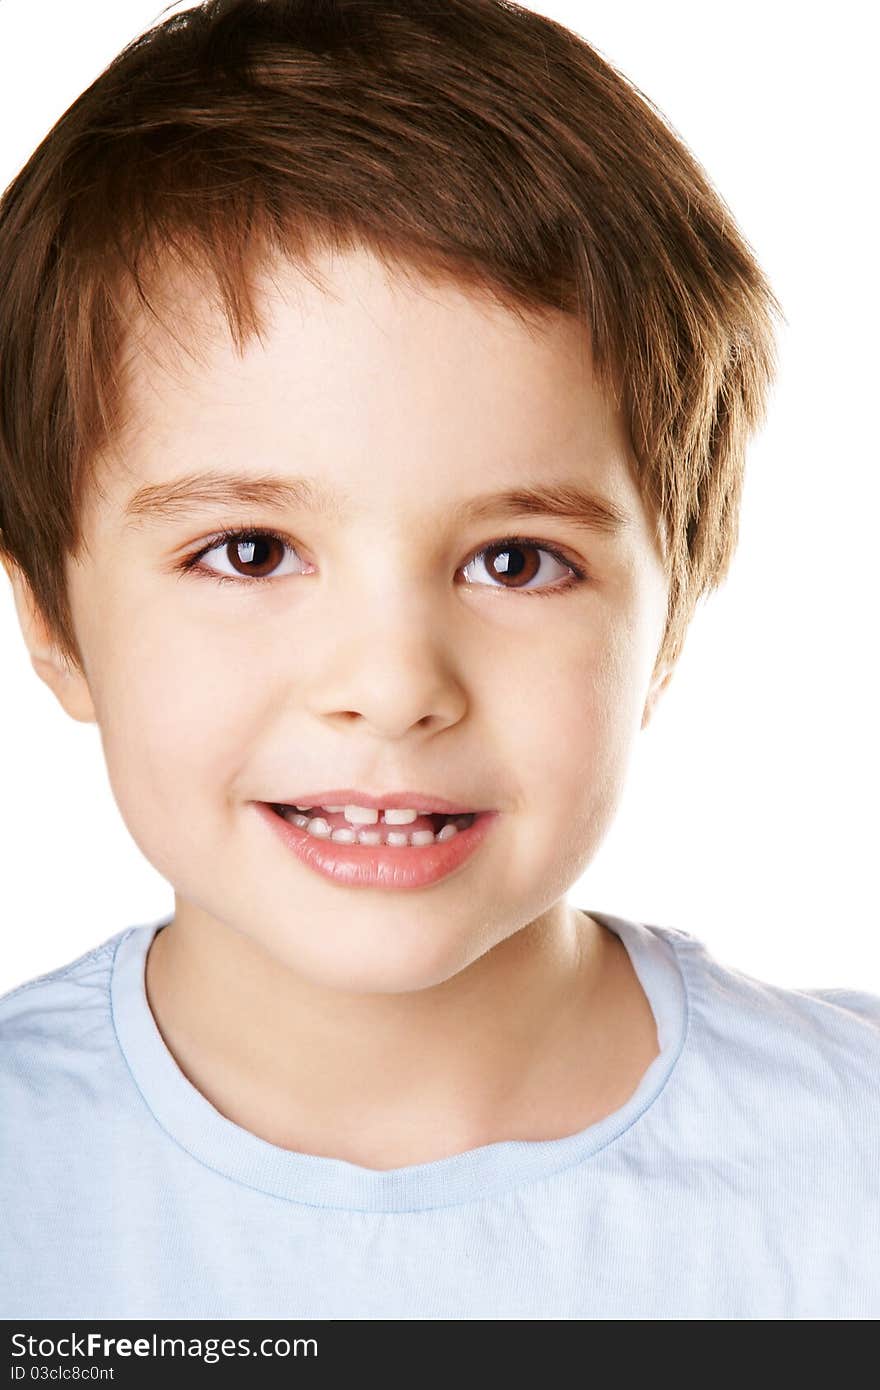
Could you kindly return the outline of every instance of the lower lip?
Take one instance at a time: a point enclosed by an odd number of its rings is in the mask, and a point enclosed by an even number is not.
[[[308,867],[339,885],[396,890],[418,889],[445,879],[469,860],[483,842],[500,815],[497,811],[481,812],[476,815],[472,825],[446,840],[425,846],[377,846],[341,843],[315,836],[287,821],[266,803],[256,802],[257,808],[286,846]]]

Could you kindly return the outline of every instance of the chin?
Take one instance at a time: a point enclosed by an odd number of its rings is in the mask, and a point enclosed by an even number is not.
[[[476,948],[471,955],[462,955],[460,943],[449,943],[446,950],[423,942],[421,951],[411,943],[403,950],[399,941],[379,943],[373,936],[369,942],[362,940],[357,950],[347,949],[333,955],[312,954],[306,959],[294,960],[288,957],[284,963],[316,987],[351,994],[372,995],[414,993],[439,986],[465,969],[480,954]]]

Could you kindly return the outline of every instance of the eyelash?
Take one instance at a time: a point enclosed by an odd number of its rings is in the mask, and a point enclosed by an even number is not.
[[[272,575],[255,577],[220,575],[199,566],[204,556],[220,546],[235,540],[246,543],[262,539],[269,539],[296,551],[296,546],[286,537],[273,531],[243,528],[226,530],[214,536],[194,554],[185,559],[177,568],[182,573],[212,579],[218,583],[250,586],[272,582],[277,577]],[[490,550],[502,550],[506,546],[530,546],[544,551],[573,572],[570,578],[551,587],[506,591],[529,596],[551,596],[570,591],[587,581],[587,575],[582,566],[556,548],[539,539],[523,536],[507,536],[474,552],[467,564]],[[499,586],[497,591],[504,592],[503,586]]]

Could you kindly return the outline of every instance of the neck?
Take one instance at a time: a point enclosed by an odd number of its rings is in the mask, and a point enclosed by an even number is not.
[[[618,938],[584,914],[562,902],[439,985],[405,994],[355,994],[320,988],[279,963],[250,938],[179,903],[173,922],[156,934],[147,959],[147,997],[162,1038],[187,1078],[226,1117],[277,1146],[381,1168],[424,1162],[502,1139],[546,1139],[574,1133],[625,1101],[657,1049],[652,1014]]]

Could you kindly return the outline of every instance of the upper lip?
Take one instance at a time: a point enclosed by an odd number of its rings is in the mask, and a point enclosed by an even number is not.
[[[476,808],[432,794],[409,791],[396,791],[375,795],[360,790],[348,789],[323,790],[314,794],[299,794],[295,797],[276,800],[274,804],[303,806],[354,805],[378,809],[396,808],[401,809],[413,809],[424,813],[437,812],[452,814],[473,812]]]

